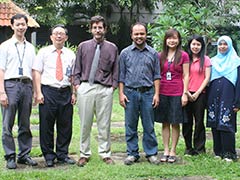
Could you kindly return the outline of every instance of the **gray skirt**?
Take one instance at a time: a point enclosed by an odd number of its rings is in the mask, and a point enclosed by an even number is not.
[[[160,101],[159,105],[155,110],[154,117],[155,115],[155,122],[164,123],[176,124],[185,123],[187,122],[187,117],[186,112],[184,107],[182,107],[181,98],[181,96],[170,96],[160,95]]]

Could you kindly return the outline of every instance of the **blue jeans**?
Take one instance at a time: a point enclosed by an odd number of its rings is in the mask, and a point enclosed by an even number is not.
[[[158,145],[154,129],[154,113],[152,103],[154,93],[154,89],[153,88],[148,91],[142,93],[137,91],[136,90],[125,87],[124,92],[127,97],[129,101],[129,102],[126,103],[125,114],[125,127],[126,131],[125,133],[127,145],[127,154],[132,156],[139,157],[138,137],[138,133],[137,131],[139,116],[141,117],[141,120],[143,128],[143,137],[142,141],[144,152],[146,153],[146,157],[153,156],[151,155],[156,155],[158,150]]]

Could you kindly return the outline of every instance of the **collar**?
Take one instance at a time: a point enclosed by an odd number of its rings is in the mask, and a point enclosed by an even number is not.
[[[136,49],[140,51],[144,51],[145,50],[149,51],[149,47],[146,42],[145,45],[143,49],[141,49],[137,48],[134,42],[133,42],[131,46],[131,50],[135,50]]]
[[[53,53],[56,52],[57,49],[56,48],[54,45],[50,45],[49,47],[51,52]],[[64,46],[61,50],[64,55],[65,49],[65,48]]]
[[[26,39],[25,37],[23,42],[19,42],[17,38],[16,38],[14,34],[11,39],[14,44],[20,44],[24,43],[25,45],[26,41]]]

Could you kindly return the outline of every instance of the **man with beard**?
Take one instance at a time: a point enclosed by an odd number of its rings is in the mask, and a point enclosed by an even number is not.
[[[143,129],[143,148],[146,154],[146,157],[151,164],[159,164],[159,161],[157,157],[158,145],[154,129],[154,108],[158,106],[159,102],[159,94],[160,69],[158,55],[155,50],[146,44],[147,32],[145,24],[137,22],[131,28],[131,37],[133,41],[133,44],[123,49],[120,55],[119,68],[119,98],[120,104],[125,110],[125,121],[127,149],[127,157],[124,162],[125,165],[131,165],[138,161],[139,157],[138,136],[138,131],[137,131],[139,116],[141,117]]]
[[[90,29],[93,39],[82,42],[78,48],[76,56],[76,62],[74,70],[74,84],[77,91],[78,99],[79,113],[81,122],[80,137],[80,158],[78,162],[79,167],[87,164],[91,155],[90,144],[90,134],[94,115],[95,113],[98,131],[98,152],[103,161],[107,164],[114,164],[113,160],[111,159],[110,142],[110,126],[112,107],[114,89],[118,86],[118,64],[117,60],[118,56],[118,50],[115,44],[105,40],[106,26],[105,19],[100,16],[95,16],[91,18],[90,25]]]

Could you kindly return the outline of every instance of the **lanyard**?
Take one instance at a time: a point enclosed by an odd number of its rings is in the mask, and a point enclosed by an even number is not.
[[[170,72],[170,66],[173,62],[175,58],[175,53],[170,60],[169,62],[168,60],[168,72]]]
[[[15,43],[16,51],[17,49],[18,59],[20,64],[20,68],[22,68],[22,65],[25,53],[26,45],[25,41],[24,44],[24,50],[23,48],[22,59],[20,56],[19,49],[18,51],[17,43]]]

